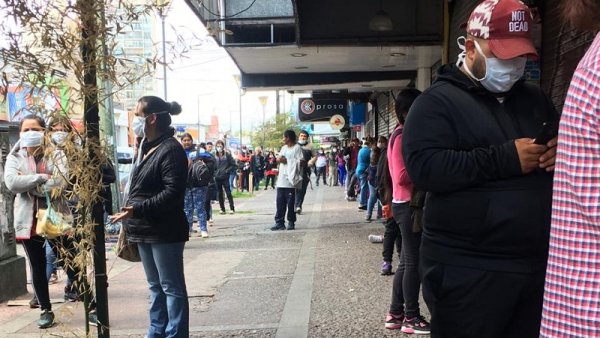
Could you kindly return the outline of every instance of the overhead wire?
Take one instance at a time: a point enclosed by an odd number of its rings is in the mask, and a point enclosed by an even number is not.
[[[204,1],[200,1],[200,5],[209,13],[213,15],[222,19],[226,19],[234,17],[243,13],[247,11],[254,5],[257,0],[253,0],[251,4],[246,8],[238,12],[228,16],[222,16],[221,18],[221,14],[212,12],[211,10],[204,5]]]

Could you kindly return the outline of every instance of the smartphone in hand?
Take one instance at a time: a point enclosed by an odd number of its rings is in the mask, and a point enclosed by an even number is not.
[[[534,144],[544,145],[548,143],[551,139],[557,136],[558,132],[558,124],[555,122],[544,122],[542,126],[538,132],[534,140]]]

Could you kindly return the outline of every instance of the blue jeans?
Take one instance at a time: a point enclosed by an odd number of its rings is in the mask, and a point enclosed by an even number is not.
[[[150,306],[149,310],[150,324],[147,334],[148,338],[189,337],[189,306],[184,274],[183,253],[185,242],[175,243],[138,243],[139,252],[149,286],[150,298]]]
[[[382,214],[382,210],[381,205],[378,201],[377,196],[376,186],[372,185],[373,184],[368,183],[369,190],[369,194],[367,206],[367,218],[371,218],[376,203],[377,205],[377,217],[381,218]]]
[[[230,192],[234,192],[233,191],[236,186],[234,183],[237,177],[237,173],[235,172],[231,172],[229,176],[229,188]]]
[[[52,247],[48,240],[46,240],[44,244],[46,255],[46,274],[48,281],[50,278],[52,273],[54,273],[57,271],[56,256]]]
[[[189,230],[192,231],[193,219],[193,212],[195,208],[198,217],[198,221],[199,225],[201,231],[207,231],[207,215],[205,207],[205,202],[207,198],[208,185],[203,187],[198,187],[190,188],[186,189],[185,194],[184,205],[184,209],[187,219],[189,226]]]
[[[368,178],[368,176],[366,171],[358,175],[360,185],[359,202],[360,207],[361,206],[366,206],[367,204],[368,181],[367,176]]]

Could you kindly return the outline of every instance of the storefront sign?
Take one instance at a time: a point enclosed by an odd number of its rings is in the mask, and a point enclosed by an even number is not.
[[[341,115],[345,119],[347,107],[347,100],[329,99],[299,98],[298,116],[300,121],[329,121],[333,115]]]
[[[356,132],[360,132],[362,129],[362,125],[356,125],[352,127],[352,131]]]

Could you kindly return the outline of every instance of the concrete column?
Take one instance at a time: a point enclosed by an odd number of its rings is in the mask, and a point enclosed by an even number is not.
[[[9,136],[7,132],[3,130],[0,134],[0,183],[0,223],[0,302],[15,298],[20,295],[27,293],[26,284],[26,262],[24,257],[17,256],[15,234],[13,223],[13,196],[3,183],[4,171],[4,166],[6,155],[10,150]]]
[[[419,67],[421,68],[417,68],[417,73],[416,88],[421,91],[423,91],[429,87],[431,83],[431,68],[427,67]]]

